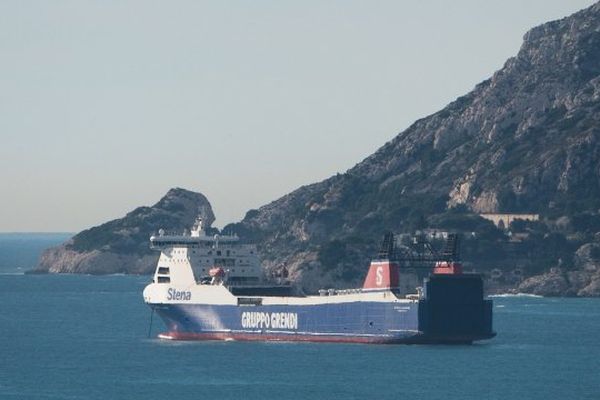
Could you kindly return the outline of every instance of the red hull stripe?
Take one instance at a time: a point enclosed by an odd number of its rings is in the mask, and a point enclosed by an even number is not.
[[[347,343],[378,343],[382,344],[389,343],[399,343],[402,341],[397,338],[345,336],[313,335],[302,335],[298,334],[292,335],[255,334],[220,332],[202,333],[174,332],[167,332],[157,336],[162,339],[193,341],[191,340],[228,340],[251,341],[281,341],[290,342],[294,341],[309,342],[324,342]]]

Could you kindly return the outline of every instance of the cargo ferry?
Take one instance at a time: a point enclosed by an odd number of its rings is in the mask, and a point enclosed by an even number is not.
[[[267,285],[263,283],[262,270],[255,245],[241,243],[236,235],[207,235],[202,226],[202,220],[198,219],[190,232],[178,235],[170,235],[161,230],[150,238],[151,248],[161,252],[152,282],[143,290],[144,301],[159,315],[166,325],[166,332],[159,334],[159,338],[174,340],[240,340],[374,343],[386,344],[405,343],[468,344],[495,336],[492,327],[492,301],[484,298],[482,277],[476,274],[463,273],[461,265],[452,255],[435,261],[431,270],[413,294],[403,294],[399,289],[399,279],[402,263],[395,254],[395,240],[392,234],[387,234],[380,251],[369,267],[362,288],[341,290],[325,289],[314,295],[307,296],[296,292],[288,285]]]

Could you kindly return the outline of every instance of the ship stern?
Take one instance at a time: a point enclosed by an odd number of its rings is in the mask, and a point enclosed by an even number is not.
[[[489,339],[495,336],[492,321],[492,301],[484,298],[483,289],[483,280],[479,274],[433,274],[424,280],[423,296],[419,303],[419,330],[422,334],[415,338],[415,342],[424,343],[451,344],[470,344],[475,341]]]

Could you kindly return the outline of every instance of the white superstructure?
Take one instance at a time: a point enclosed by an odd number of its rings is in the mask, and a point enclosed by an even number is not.
[[[208,283],[212,280],[208,272],[214,268],[221,268],[225,273],[228,286],[258,284],[262,279],[262,269],[258,258],[256,246],[252,244],[241,244],[237,235],[207,235],[202,225],[202,219],[198,218],[191,231],[179,235],[166,233],[161,229],[158,234],[150,237],[151,248],[161,252],[153,281],[157,283],[189,284],[190,282],[203,283]]]

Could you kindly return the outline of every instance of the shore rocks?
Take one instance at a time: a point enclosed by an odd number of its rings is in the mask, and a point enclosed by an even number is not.
[[[437,215],[447,214],[453,209],[463,209],[473,212],[535,213],[548,220],[556,219],[556,225],[571,243],[589,241],[587,229],[577,225],[572,217],[579,213],[599,216],[600,201],[600,70],[600,2],[566,18],[544,24],[529,31],[519,52],[489,79],[480,83],[469,93],[457,99],[440,111],[417,121],[347,172],[299,189],[248,214],[235,228],[260,245],[262,256],[273,265],[295,263],[299,274],[305,269],[312,281],[334,277],[346,285],[357,278],[346,267],[352,263],[365,263],[385,231],[410,233],[428,226]],[[568,278],[542,275],[522,287],[546,293],[571,293]],[[532,259],[524,252],[523,260],[512,265],[538,263],[532,270],[540,270],[569,257],[558,256],[553,260]],[[322,269],[308,271],[310,262],[298,262],[297,254],[316,254]],[[338,260],[329,256],[338,243],[352,243],[336,253]],[[594,292],[577,284],[577,293]],[[586,249],[576,258],[587,259]],[[480,260],[469,260],[478,266]],[[597,225],[592,234],[600,231]]]
[[[151,207],[140,207],[129,213],[124,217],[81,232],[62,245],[45,250],[40,259],[38,267],[31,272],[103,274],[125,273],[132,274],[146,274],[154,271],[158,254],[149,249],[149,236],[160,229],[180,232],[191,227],[198,215],[202,215],[206,227],[210,227],[215,218],[209,201],[201,194],[178,188],[169,190],[161,200]]]

